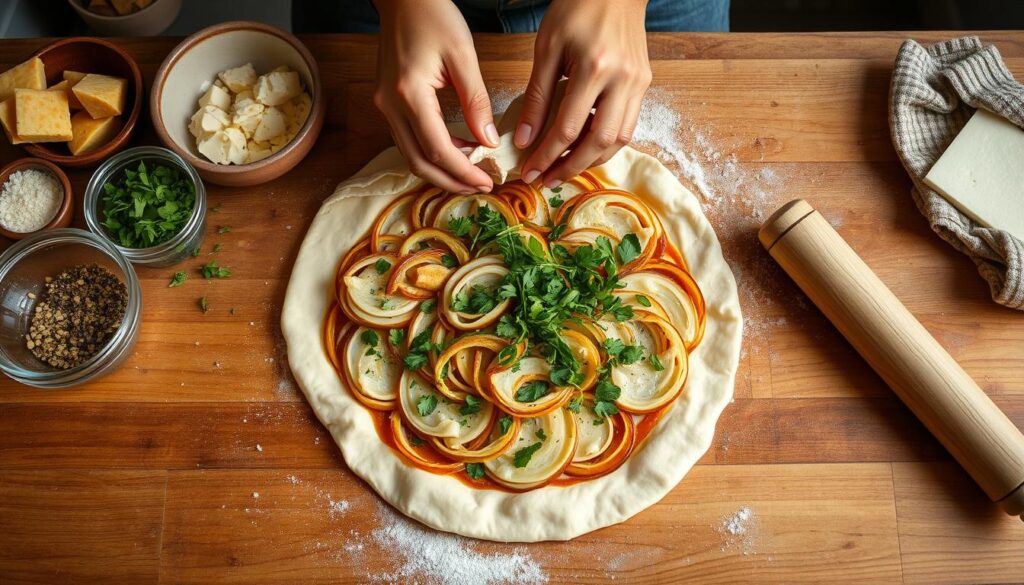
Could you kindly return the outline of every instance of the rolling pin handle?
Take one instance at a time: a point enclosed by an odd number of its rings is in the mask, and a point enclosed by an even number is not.
[[[764,223],[758,234],[760,241],[778,263],[982,488],[993,502],[997,502],[1007,513],[1024,518],[1024,435],[977,385],[821,215],[803,199],[785,204]]]

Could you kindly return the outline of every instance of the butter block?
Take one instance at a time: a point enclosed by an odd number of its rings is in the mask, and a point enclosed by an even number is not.
[[[239,93],[251,88],[256,82],[257,76],[251,62],[239,67],[223,71],[218,74],[219,79],[234,93]]]
[[[3,129],[6,136],[11,144],[19,144],[27,142],[17,135],[16,128],[15,105],[15,99],[12,97],[0,103],[0,125]]]
[[[278,108],[271,106],[265,110],[253,134],[253,140],[261,142],[267,142],[285,134],[287,126],[287,122],[285,116]]]
[[[17,134],[26,142],[69,142],[73,137],[70,119],[70,111],[66,94],[62,92],[42,90],[15,89],[15,115]]]
[[[0,102],[14,95],[15,89],[21,88],[25,89],[42,90],[46,88],[45,68],[42,61],[38,58],[33,58],[0,74]]]
[[[1024,241],[1024,153],[1024,131],[1007,120],[980,108],[972,117],[928,172],[924,181],[964,213],[982,225],[1006,231]]]
[[[74,84],[69,80],[64,80],[47,88],[48,91],[63,91],[67,96],[70,109],[74,111],[83,109],[81,105],[71,90]]]
[[[214,106],[225,111],[229,110],[232,104],[232,99],[230,94],[221,87],[216,85],[211,85],[207,90],[200,98],[198,102],[200,108],[208,106]]]
[[[293,71],[276,71],[260,76],[257,80],[253,92],[257,100],[261,103],[268,106],[278,106],[288,101],[302,93],[302,89],[298,74]]]
[[[111,117],[95,119],[85,111],[78,111],[71,119],[73,137],[68,146],[73,155],[87,154],[99,148],[111,140],[119,131],[121,124],[119,117]]]
[[[73,87],[72,91],[85,109],[93,118],[101,118],[119,115],[123,112],[124,108],[127,90],[127,81],[121,78],[97,74],[88,74]]]

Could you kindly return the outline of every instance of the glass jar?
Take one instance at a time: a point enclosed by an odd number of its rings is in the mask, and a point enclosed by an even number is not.
[[[41,388],[66,388],[94,380],[116,369],[132,352],[137,339],[141,317],[142,294],[138,279],[131,263],[107,240],[85,230],[66,228],[41,231],[17,242],[0,256],[0,370],[17,382]],[[46,278],[55,276],[64,270],[83,264],[97,264],[117,276],[126,287],[127,295],[125,313],[118,329],[102,349],[82,364],[65,370],[55,368],[41,361],[28,349],[26,341],[32,314],[41,296]]]
[[[112,157],[99,166],[88,182],[84,198],[84,214],[89,230],[110,242],[133,264],[160,267],[174,265],[184,260],[201,245],[205,234],[205,223],[207,204],[205,188],[201,178],[195,169],[179,155],[165,148],[150,146],[129,148]],[[155,164],[176,167],[181,170],[194,186],[196,200],[192,215],[180,232],[166,242],[147,248],[129,248],[121,246],[111,238],[102,224],[104,220],[102,212],[104,187],[108,182],[121,180],[126,169],[135,170],[141,160],[151,170]]]

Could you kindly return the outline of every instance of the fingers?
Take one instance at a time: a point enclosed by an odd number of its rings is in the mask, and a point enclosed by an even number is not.
[[[389,117],[388,119],[392,134],[399,149],[408,163],[410,171],[433,185],[452,192],[469,193],[475,192],[476,188],[466,183],[453,178],[450,174],[436,165],[429,162],[420,147],[417,137],[409,124],[404,117]]]
[[[631,97],[626,107],[618,139],[613,147],[607,150],[590,165],[593,166],[600,166],[609,160],[623,147],[628,145],[631,141],[636,128],[639,114],[643,100],[643,94]],[[572,177],[569,176],[562,179],[563,181]]]
[[[468,158],[454,145],[444,121],[436,95],[429,87],[425,87],[409,97],[405,107],[406,119],[414,134],[423,157],[419,164],[425,163],[441,170],[454,181],[478,191],[489,192],[492,187],[492,180],[484,171],[469,162]]]
[[[598,97],[602,86],[592,82],[575,82],[570,78],[564,98],[551,128],[545,135],[536,149],[528,158],[523,167],[523,179],[528,183],[533,182],[552,165],[579,136]],[[575,79],[592,79],[584,74]]]
[[[605,156],[609,157],[625,143],[620,143],[624,114],[629,101],[629,95],[622,91],[615,91],[609,95],[600,99],[593,119],[580,141],[572,149],[569,154],[557,160],[543,176],[544,185],[551,187],[561,183],[579,174],[591,166],[600,158]]]
[[[446,60],[446,68],[451,82],[459,98],[461,107],[467,126],[480,143],[495,148],[500,140],[493,118],[489,96],[481,75],[478,62],[475,53],[471,53]]]
[[[523,108],[513,138],[513,142],[516,147],[523,149],[533,143],[544,127],[553,98],[555,88],[560,77],[558,58],[550,58],[542,56],[538,47],[538,56],[535,61],[528,84],[523,97]]]

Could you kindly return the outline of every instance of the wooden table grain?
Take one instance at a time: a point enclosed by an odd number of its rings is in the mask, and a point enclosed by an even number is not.
[[[1024,524],[999,512],[756,244],[757,217],[787,200],[801,196],[816,206],[1018,425],[1024,426],[1024,314],[996,306],[970,261],[934,236],[910,200],[909,183],[889,142],[886,102],[893,58],[903,38],[939,41],[954,33],[706,34],[651,35],[655,93],[682,115],[680,143],[690,153],[714,143],[720,166],[734,162],[744,177],[773,177],[769,187],[740,183],[704,203],[740,281],[747,329],[733,401],[720,419],[712,447],[681,484],[659,503],[625,523],[567,542],[524,546],[553,582],[810,582],[931,583],[1024,581]],[[182,288],[166,288],[173,269],[140,269],[145,306],[138,350],[118,372],[96,383],[72,390],[46,391],[0,382],[0,581],[7,583],[363,582],[395,568],[394,554],[366,540],[383,515],[371,490],[347,470],[329,436],[314,417],[289,373],[278,319],[292,260],[321,199],[391,141],[383,119],[372,110],[376,42],[368,36],[312,36],[304,39],[319,61],[328,102],[325,128],[312,154],[289,175],[262,186],[238,189],[210,187],[209,233],[200,260],[216,257],[234,273],[230,280],[205,282],[188,261],[191,280]],[[477,36],[483,74],[491,87],[513,92],[525,84],[530,70],[532,36]],[[139,62],[148,82],[175,39],[120,40]],[[1014,75],[1024,79],[1024,32],[992,32],[981,37],[997,44]],[[0,42],[0,68],[20,61],[44,41]],[[745,506],[752,511],[747,533],[731,536],[721,523]],[[88,172],[69,172],[80,198]],[[146,113],[137,142],[154,142]],[[0,162],[7,163],[23,153],[4,144]],[[512,547],[480,543],[483,552],[508,552]],[[209,314],[196,308],[201,295],[209,298]]]

